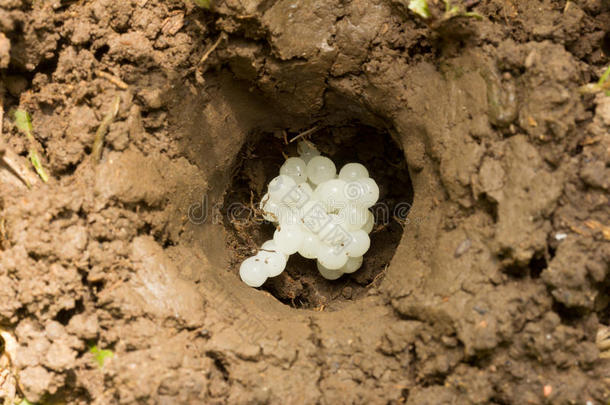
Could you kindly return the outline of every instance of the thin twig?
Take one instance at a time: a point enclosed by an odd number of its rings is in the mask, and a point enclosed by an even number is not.
[[[100,162],[104,142],[104,138],[108,130],[109,126],[114,120],[118,114],[120,103],[120,96],[116,96],[116,97],[111,107],[111,109],[104,118],[97,131],[96,132],[91,154],[96,162]]]
[[[300,138],[302,138],[310,135],[317,131],[319,128],[319,126],[317,125],[299,134],[292,138],[289,142],[291,143]]]
[[[199,65],[203,64],[209,57],[213,51],[217,48],[224,37],[224,36],[225,35],[221,34],[211,47],[205,52],[200,60]]]
[[[119,78],[109,73],[100,70],[96,70],[96,75],[105,79],[116,85],[119,88],[124,90],[128,89],[129,86],[123,81]]]

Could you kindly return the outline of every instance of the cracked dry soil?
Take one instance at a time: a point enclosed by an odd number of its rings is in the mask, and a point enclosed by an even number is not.
[[[6,164],[0,166],[0,328],[17,338],[10,369],[18,378],[17,394],[41,404],[228,403],[321,404],[607,404],[610,398],[610,361],[597,334],[610,325],[610,96],[578,93],[578,87],[597,81],[609,62],[610,2],[603,0],[490,0],[453,2],[484,17],[442,19],[441,1],[430,1],[433,18],[427,23],[408,11],[406,0],[217,0],[209,11],[180,0],[0,1],[0,88],[3,110],[0,152],[27,167],[28,142],[10,117],[17,107],[32,114],[35,139],[51,181],[26,187]],[[246,190],[265,183],[283,153],[282,130],[293,136],[316,125],[323,129],[311,138],[332,153],[341,145],[365,145],[358,156],[381,168],[383,156],[392,156],[382,175],[381,200],[408,199],[410,216],[382,232],[364,275],[327,284],[299,265],[264,290],[249,289],[238,280],[235,262],[249,246],[221,216],[231,194],[248,201]],[[118,95],[120,107],[107,132],[99,164],[90,156],[95,134]],[[100,368],[87,348],[93,343],[115,354]],[[247,148],[263,136],[276,141],[258,154],[276,155],[267,161]],[[255,238],[265,230],[256,228],[246,233]],[[252,176],[242,177],[244,164]]]

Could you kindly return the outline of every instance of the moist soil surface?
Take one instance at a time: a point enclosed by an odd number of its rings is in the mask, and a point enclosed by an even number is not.
[[[215,0],[209,10],[179,0],[104,0],[43,2],[0,0],[0,337],[0,398],[8,402],[24,399],[39,404],[228,403],[311,404],[607,404],[610,399],[610,97],[591,83],[598,83],[609,63],[610,2],[603,0],[454,0],[449,11],[442,1],[429,0],[429,18],[410,12],[406,0],[271,0]],[[295,156],[294,143],[284,141],[315,127],[308,139],[340,164],[361,160],[380,184],[382,202],[391,207],[388,219],[377,223],[363,270],[330,283],[317,275],[311,262],[292,257],[285,273],[258,289],[247,288],[236,275],[240,260],[271,235],[272,225],[247,220],[256,213],[230,211],[231,203],[254,207],[286,155]],[[15,110],[26,110],[32,117],[33,139],[14,123]],[[45,183],[32,169],[28,154],[35,149],[50,179]],[[101,159],[96,158],[95,140],[102,140]]]

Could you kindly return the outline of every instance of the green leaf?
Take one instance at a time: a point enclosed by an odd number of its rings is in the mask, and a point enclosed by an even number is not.
[[[40,158],[37,152],[37,151],[32,148],[29,151],[29,155],[28,155],[33,166],[34,166],[35,170],[43,181],[44,183],[48,182],[49,177],[42,165]]]
[[[605,71],[600,78],[598,82],[598,85],[602,85],[607,81],[610,76],[610,66],[608,66],[608,67]]]
[[[16,127],[25,134],[29,142],[28,155],[31,162],[37,173],[44,182],[48,182],[49,177],[42,165],[40,157],[36,149],[35,140],[33,134],[33,127],[30,114],[24,110],[18,109],[13,114]]]
[[[24,132],[28,138],[33,137],[33,128],[31,118],[28,112],[24,110],[19,109],[14,112],[14,117],[15,123],[17,127],[20,131]]]
[[[212,0],[193,0],[194,3],[198,6],[206,9],[210,9]]]
[[[412,11],[422,17],[426,19],[430,17],[430,13],[428,7],[427,0],[410,0],[408,7],[408,9]]]
[[[101,349],[98,348],[97,345],[93,345],[91,346],[90,347],[90,353],[92,353],[96,361],[100,368],[102,368],[106,359],[111,358],[115,355],[114,354],[111,350]]]
[[[36,404],[32,403],[25,398],[20,402],[19,401],[19,405],[34,405]]]

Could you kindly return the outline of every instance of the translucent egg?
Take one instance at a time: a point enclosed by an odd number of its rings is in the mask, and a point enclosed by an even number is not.
[[[296,185],[295,180],[290,177],[286,175],[280,175],[271,180],[268,186],[268,193],[271,199],[275,201],[276,203],[281,204],[285,198]]]
[[[375,219],[373,214],[369,211],[368,212],[368,216],[367,221],[362,228],[367,234],[371,234],[369,233],[373,230],[375,223]]]
[[[321,265],[328,269],[335,270],[341,268],[347,261],[348,257],[345,251],[336,248],[325,244],[321,244],[317,256],[318,261]]]
[[[287,260],[286,255],[277,249],[262,250],[262,248],[255,257],[259,259],[268,277],[275,277],[281,274],[284,270],[286,266]]]
[[[377,201],[379,197],[379,188],[377,184],[373,179],[369,178],[366,178],[357,180],[358,184],[362,185],[362,195],[358,198],[357,202],[361,204],[364,208],[369,208],[374,205]]]
[[[348,230],[353,231],[363,228],[367,221],[369,217],[370,212],[365,208],[359,205],[354,204],[350,204],[343,210],[342,210],[346,219],[345,225]]]
[[[303,159],[295,157],[289,157],[280,168],[280,174],[289,176],[298,184],[305,182],[307,179],[306,171],[307,163]]]
[[[281,225],[275,230],[273,239],[278,249],[284,253],[290,255],[296,253],[302,244],[304,237],[304,232],[301,225],[297,224],[292,225]]]
[[[297,185],[284,197],[283,202],[289,207],[299,209],[312,199],[314,193],[311,186],[306,181]]]
[[[267,273],[260,259],[256,257],[250,257],[242,262],[239,273],[240,273],[240,277],[244,283],[251,287],[259,287],[263,285],[267,278]]]
[[[303,257],[309,259],[316,259],[318,251],[320,248],[321,241],[319,240],[318,236],[310,232],[305,232],[304,235],[303,241],[301,245],[298,250],[298,253]]]
[[[263,212],[263,218],[268,221],[276,223],[279,222],[280,214],[282,208],[280,204],[271,199],[268,193],[266,193],[261,200],[259,207]]]
[[[319,184],[325,181],[335,178],[336,174],[336,167],[334,163],[329,158],[321,156],[316,156],[309,161],[307,165],[307,176],[310,181],[314,184]]]
[[[345,189],[347,184],[344,180],[336,179],[330,179],[330,180],[320,183],[316,188],[313,195],[315,199],[321,201],[328,211],[328,212],[344,208],[347,204],[348,200],[345,193]]]
[[[325,267],[318,261],[317,262],[317,266],[318,270],[322,276],[326,279],[331,280],[335,280],[339,278],[343,275],[342,271],[335,269],[329,269]]]
[[[363,256],[368,250],[370,246],[370,239],[368,234],[363,230],[357,230],[351,233],[352,239],[348,245],[346,246],[345,251],[349,257],[354,257]]]
[[[343,273],[349,274],[354,272],[359,269],[362,265],[363,261],[363,257],[361,256],[357,256],[359,257],[349,257],[345,265],[340,268],[339,270]]]
[[[261,245],[261,250],[274,251],[276,251],[282,253],[277,247],[273,239],[270,239],[263,243],[262,247]],[[289,255],[285,254],[284,255],[288,260]]]
[[[299,154],[301,159],[307,164],[313,157],[320,156],[320,152],[314,147],[303,141],[299,141],[297,145],[297,151]]]
[[[361,164],[357,163],[349,163],[344,165],[340,171],[338,177],[344,181],[349,182],[357,180],[363,178],[369,178],[369,173],[365,166]]]

